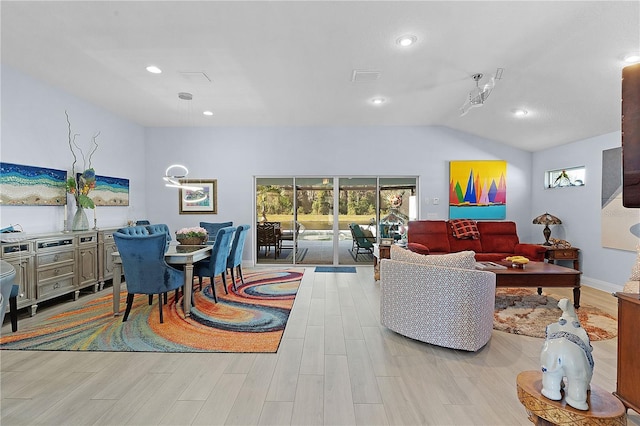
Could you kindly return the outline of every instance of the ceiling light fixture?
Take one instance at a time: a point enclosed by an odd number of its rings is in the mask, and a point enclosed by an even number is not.
[[[173,164],[168,167],[165,172],[165,176],[163,178],[167,183],[164,185],[167,187],[178,188],[186,190],[197,191],[202,191],[203,187],[184,185],[178,180],[184,178],[188,175],[188,169],[183,165],[177,164]]]
[[[523,117],[527,115],[528,113],[528,111],[523,109],[515,109],[514,111],[513,109],[513,114],[517,117]]]
[[[629,54],[624,57],[624,61],[627,63],[635,63],[640,62],[640,54],[638,53],[632,53],[630,54]]]
[[[208,116],[213,116],[213,112],[208,110],[207,110],[203,112],[203,115]]]
[[[379,105],[383,104],[386,100],[383,98],[379,97],[371,100],[371,102],[375,105]]]
[[[185,92],[179,92],[178,95],[179,99],[186,100],[191,100],[193,99],[193,95],[191,93]]]
[[[396,41],[396,43],[402,47],[408,47],[412,45],[417,41],[417,37],[413,35],[406,35],[399,37]]]
[[[504,69],[502,68],[497,68],[495,75],[491,77],[491,79],[481,87],[479,84],[484,75],[481,73],[477,73],[472,76],[473,79],[476,83],[476,87],[470,91],[466,100],[460,109],[461,111],[461,116],[466,115],[470,109],[483,106],[495,86],[496,80],[501,80]]]
[[[146,67],[146,70],[151,73],[158,74],[162,73],[162,70],[156,66],[155,65],[151,65]]]

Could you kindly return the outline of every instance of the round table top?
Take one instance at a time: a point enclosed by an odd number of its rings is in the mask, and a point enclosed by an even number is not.
[[[517,385],[518,397],[525,408],[534,414],[557,425],[584,425],[596,423],[600,425],[626,425],[626,410],[621,401],[609,392],[594,384],[590,385],[590,390],[587,395],[588,410],[579,410],[570,406],[565,402],[564,398],[558,401],[550,400],[541,394],[542,384],[542,371],[523,371],[517,375]]]

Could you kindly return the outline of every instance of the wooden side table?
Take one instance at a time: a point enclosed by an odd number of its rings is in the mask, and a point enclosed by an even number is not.
[[[380,259],[390,259],[390,245],[382,245],[376,244],[376,249],[374,250],[374,254],[377,253],[377,257],[375,254],[374,257],[374,278],[377,282],[380,278],[380,273],[379,269],[380,269],[378,257]]]
[[[569,260],[573,261],[573,269],[580,270],[579,253],[580,249],[576,247],[564,248],[558,248],[550,247],[546,246],[547,250],[545,254],[545,257],[549,263],[555,263],[556,260]]]
[[[579,410],[567,405],[564,399],[557,401],[550,400],[541,394],[542,384],[542,373],[538,371],[524,371],[518,374],[516,382],[518,398],[529,414],[529,419],[536,425],[595,425],[604,426],[608,425],[623,426],[627,424],[627,419],[625,407],[615,396],[592,383],[587,398],[589,410]]]

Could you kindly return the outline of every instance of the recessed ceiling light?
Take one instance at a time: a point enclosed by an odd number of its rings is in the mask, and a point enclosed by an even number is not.
[[[379,97],[378,98],[374,98],[370,101],[375,105],[379,105],[383,104],[386,100],[387,99]]]
[[[155,65],[151,65],[146,67],[146,70],[151,73],[158,74],[162,72],[162,70],[156,66]]]
[[[523,117],[527,115],[528,113],[528,111],[523,109],[515,109],[514,111],[513,109],[513,114],[517,117]]]
[[[207,111],[209,110],[205,111],[204,110],[203,115],[208,116],[213,116],[213,112],[211,111]]]
[[[417,37],[413,35],[406,35],[399,37],[396,41],[397,44],[403,47],[408,47],[415,43],[417,41]]]
[[[631,53],[633,54],[629,54],[624,57],[624,61],[627,63],[635,63],[640,62],[640,54],[638,53]]]

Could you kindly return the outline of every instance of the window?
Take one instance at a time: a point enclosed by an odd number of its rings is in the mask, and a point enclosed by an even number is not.
[[[545,174],[545,188],[561,188],[579,186],[585,185],[585,174],[586,169],[583,165],[578,167],[569,168],[547,171]]]

